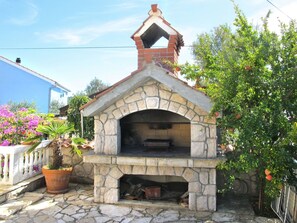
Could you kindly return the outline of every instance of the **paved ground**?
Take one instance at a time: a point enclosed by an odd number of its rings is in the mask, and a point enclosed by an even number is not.
[[[68,193],[61,195],[51,195],[45,192],[45,188],[34,191],[44,195],[43,199],[34,204],[32,204],[8,219],[0,221],[0,223],[4,222],[9,223],[50,223],[55,222],[62,223],[66,222],[93,223],[157,223],[169,222],[192,223],[197,223],[237,222],[250,223],[266,223],[281,222],[276,219],[269,219],[261,217],[255,217],[253,212],[247,200],[241,199],[226,199],[218,204],[218,211],[213,213],[207,212],[194,212],[183,209],[173,210],[175,209],[167,209],[140,207],[133,206],[133,207],[113,205],[99,204],[93,202],[93,189],[92,185],[87,185],[71,184],[71,189]]]

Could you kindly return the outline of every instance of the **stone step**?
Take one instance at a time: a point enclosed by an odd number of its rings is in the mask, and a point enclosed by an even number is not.
[[[44,176],[41,174],[21,182],[15,185],[0,185],[0,205],[10,199],[16,198],[18,196],[26,192],[30,192],[35,190],[36,189],[44,186],[45,184]]]
[[[4,219],[4,220],[8,218],[12,215],[26,207],[42,199],[44,196],[43,194],[31,192],[27,192],[13,199],[10,199],[8,200],[4,203],[0,205],[0,219]]]

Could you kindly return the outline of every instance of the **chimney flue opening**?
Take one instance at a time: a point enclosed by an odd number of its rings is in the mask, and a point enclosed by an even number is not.
[[[16,63],[20,64],[21,63],[21,59],[20,58],[16,58]]]

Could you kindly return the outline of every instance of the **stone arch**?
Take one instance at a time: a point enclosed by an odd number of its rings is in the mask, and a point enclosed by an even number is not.
[[[169,111],[173,112],[185,117],[191,121],[197,121],[195,122],[203,121],[199,118],[208,115],[208,113],[192,103],[186,99],[170,89],[163,84],[154,80],[150,80],[143,85],[137,88],[128,95],[117,101],[114,106],[112,112],[115,118],[119,119],[134,112],[140,111],[148,109],[157,109]]]
[[[120,125],[119,123],[120,119],[130,114],[140,111],[151,109],[163,110],[175,113],[189,119],[191,126],[191,132],[198,132],[195,136],[191,136],[191,156],[204,158],[216,156],[215,152],[216,140],[211,138],[215,137],[215,119],[209,118],[207,112],[178,94],[163,84],[154,80],[150,80],[141,86],[138,87],[129,94],[124,96],[120,99],[96,116],[95,117],[95,152],[105,154],[117,154],[120,152],[121,142]]]

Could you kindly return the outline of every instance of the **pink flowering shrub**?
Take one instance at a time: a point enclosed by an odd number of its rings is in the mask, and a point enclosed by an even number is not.
[[[25,140],[32,137],[43,134],[36,131],[37,125],[45,120],[32,109],[21,108],[15,112],[10,111],[9,106],[5,105],[0,107],[0,146],[10,146],[20,144]]]

